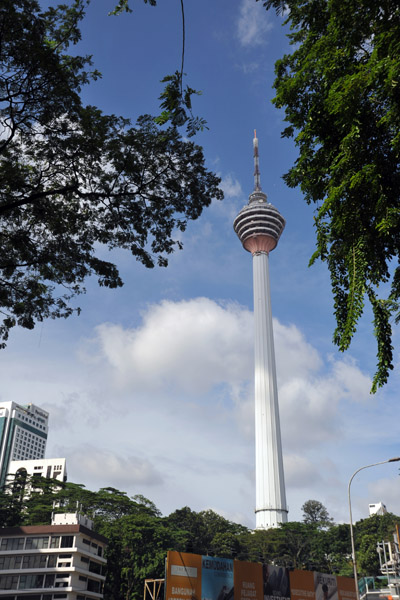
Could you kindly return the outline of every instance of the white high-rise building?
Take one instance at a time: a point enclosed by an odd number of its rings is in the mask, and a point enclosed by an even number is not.
[[[63,482],[67,481],[66,458],[44,458],[35,460],[10,461],[6,478],[6,483],[13,483],[17,477],[20,488],[24,487],[24,495],[29,496],[31,492],[36,490],[35,479],[40,478],[54,479]]]
[[[255,339],[255,433],[256,455],[256,529],[265,529],[278,527],[280,523],[287,522],[287,510],[282,454],[273,334],[268,261],[269,252],[275,248],[285,226],[285,221],[276,208],[267,201],[267,195],[261,191],[258,150],[258,140],[254,131],[254,191],[250,194],[248,203],[240,212],[234,222],[234,229],[246,250],[252,253],[253,259],[254,309]]]
[[[48,432],[48,419],[49,415],[47,412],[33,404],[21,405],[11,401],[0,402],[0,488],[4,485],[11,461],[35,460],[44,458]]]
[[[381,516],[387,513],[387,508],[385,504],[381,502],[377,503],[373,503],[369,504],[369,516],[375,515],[379,515]]]

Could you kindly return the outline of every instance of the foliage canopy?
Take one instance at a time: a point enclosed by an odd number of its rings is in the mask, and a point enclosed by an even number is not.
[[[329,515],[328,511],[324,505],[320,502],[316,500],[307,500],[301,508],[303,512],[303,519],[305,523],[314,525],[318,528],[325,528],[331,526],[333,523],[333,519]]]
[[[315,220],[317,248],[310,262],[320,259],[327,263],[330,272],[337,326],[334,335],[334,341],[342,351],[348,349],[367,297],[372,307],[375,333],[377,341],[377,369],[373,382],[372,392],[386,382],[393,363],[391,319],[399,320],[400,278],[399,254],[400,246],[400,7],[396,0],[262,0],[267,9],[274,8],[285,16],[291,30],[288,36],[294,50],[276,62],[275,105],[285,110],[285,120],[289,124],[281,134],[285,137],[294,137],[300,153],[294,165],[283,178],[290,187],[300,186],[307,202],[317,205]]]
[[[211,555],[242,560],[351,576],[352,571],[350,533],[348,525],[342,524],[324,528],[316,526],[315,519],[312,523],[289,522],[276,529],[251,531],[246,527],[228,520],[211,510],[196,512],[185,506],[164,518],[153,502],[140,495],[130,497],[124,492],[111,487],[103,488],[96,492],[85,489],[83,485],[33,476],[30,480],[16,480],[8,484],[7,489],[0,492],[0,527],[11,526],[48,524],[56,500],[59,512],[75,512],[78,503],[82,512],[94,520],[94,530],[108,538],[107,556],[108,566],[104,595],[105,600],[138,600],[143,597],[143,579],[163,577],[166,552],[171,549],[183,552],[192,552],[202,555]],[[398,517],[389,513],[382,516],[374,515],[355,524],[355,542],[360,575],[376,576],[380,574],[379,558],[376,549],[377,542],[391,539]],[[30,497],[23,493],[24,486],[33,487]],[[305,502],[306,508],[315,504],[316,500]]]
[[[169,101],[167,91],[163,101],[170,112],[160,125],[149,115],[141,116],[133,127],[127,119],[105,114],[95,107],[83,105],[79,95],[83,85],[100,76],[91,66],[91,57],[68,54],[69,47],[80,40],[79,22],[84,16],[85,0],[74,0],[70,6],[62,5],[42,10],[37,0],[5,0],[0,6],[0,126],[0,309],[4,316],[0,329],[0,345],[4,345],[11,328],[17,324],[30,329],[45,318],[68,317],[73,311],[70,298],[85,291],[84,280],[91,275],[96,276],[100,285],[113,288],[123,285],[117,267],[103,258],[105,251],[120,248],[127,250],[146,267],[166,266],[169,254],[182,245],[176,232],[184,231],[189,220],[197,219],[214,198],[222,199],[218,178],[206,169],[202,149],[181,136],[177,126],[186,124],[193,134],[201,124],[184,115],[179,123],[173,121],[180,98]],[[187,109],[191,108],[190,97],[194,90],[189,89],[182,100]],[[179,74],[168,83],[175,85]]]

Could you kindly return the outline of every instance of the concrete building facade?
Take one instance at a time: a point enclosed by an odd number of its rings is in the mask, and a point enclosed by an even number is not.
[[[377,515],[382,516],[388,512],[386,505],[382,502],[378,502],[380,503],[373,503],[369,504],[369,516]]]
[[[106,561],[104,555],[107,539],[91,530],[91,520],[78,514],[54,515],[53,525],[4,528],[0,530],[0,600],[102,600]]]
[[[8,480],[12,482],[17,474],[26,473],[26,477],[40,476],[46,478],[56,479],[63,482],[67,481],[67,477],[66,458],[42,458],[37,460],[22,460],[12,461],[9,463],[8,474]]]

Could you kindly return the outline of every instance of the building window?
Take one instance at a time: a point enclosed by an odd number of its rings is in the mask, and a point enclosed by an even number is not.
[[[90,591],[97,593],[100,593],[100,582],[96,581],[97,580],[88,579],[88,583],[87,590]]]
[[[50,554],[48,558],[48,562],[47,567],[50,568],[54,568],[56,565],[57,555],[55,554]]]
[[[30,574],[28,575],[21,575],[19,579],[19,585],[18,589],[42,588],[44,583],[44,574]]]
[[[17,589],[18,581],[18,576],[0,576],[0,589],[8,590],[9,589]]]
[[[54,587],[55,575],[53,574],[47,574],[45,577],[45,583],[44,587],[46,588],[50,588]]]
[[[4,556],[0,557],[0,570],[4,570],[19,569],[21,566],[22,557],[21,555],[17,555],[15,556]]]
[[[25,549],[41,549],[48,548],[49,540],[47,536],[45,537],[28,537],[26,540],[26,544]]]
[[[74,537],[75,536],[62,536],[61,541],[61,548],[69,548],[73,547]]]
[[[51,540],[50,548],[59,548],[60,540],[60,536],[53,536],[52,535]]]
[[[97,574],[101,574],[101,564],[97,563],[93,561],[90,561],[89,567],[89,571],[94,573]]]
[[[36,555],[31,555],[23,556],[22,565],[22,569],[39,568],[46,568],[46,564],[47,556],[46,554],[40,554]]]
[[[1,542],[0,550],[2,551],[9,550],[21,550],[24,548],[24,544],[25,538],[3,538]]]

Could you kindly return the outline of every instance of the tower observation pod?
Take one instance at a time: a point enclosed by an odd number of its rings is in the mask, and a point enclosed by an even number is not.
[[[267,201],[267,195],[261,191],[258,149],[258,140],[254,131],[253,149],[254,153],[254,191],[250,194],[248,203],[235,218],[233,226],[244,248],[252,254],[253,260],[254,317],[255,331],[255,399],[256,501],[256,529],[266,529],[278,527],[280,523],[287,523],[287,510],[283,465],[276,373],[270,291],[268,258],[269,252],[276,247],[285,225],[285,220],[274,206]]]

